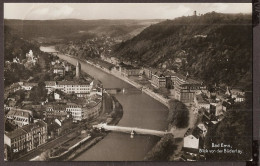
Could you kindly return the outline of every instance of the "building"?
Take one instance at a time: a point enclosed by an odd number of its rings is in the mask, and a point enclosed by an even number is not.
[[[143,74],[149,79],[152,79],[153,69],[151,68],[143,68],[144,72]]]
[[[97,117],[99,114],[101,106],[101,101],[97,102],[96,104],[96,102],[90,103],[89,104],[79,103],[79,104],[71,102],[58,104],[54,103],[50,104],[46,106],[46,114],[45,112],[46,118],[56,118],[60,120],[63,120],[69,117],[69,115],[71,115],[73,119],[73,121],[81,121],[85,119],[89,119]]]
[[[45,81],[45,86],[48,91],[48,95],[49,94],[54,90],[56,89],[57,83],[56,81]]]
[[[93,81],[89,83],[82,82],[78,81],[45,81],[46,88],[48,91],[48,93],[50,93],[57,89],[65,93],[70,94],[74,93],[79,97],[86,97],[91,91],[93,87]]]
[[[191,134],[192,135],[189,135],[185,137],[184,138],[184,147],[196,149],[200,148],[199,147],[199,137],[197,137]]]
[[[121,73],[122,75],[127,77],[132,76],[139,76],[141,71],[141,69],[136,67],[132,67],[134,66],[124,64],[124,65],[119,66],[121,67]]]
[[[154,87],[159,88],[166,87],[166,78],[164,74],[163,73],[163,72],[158,71],[153,73],[152,72],[151,83]]]
[[[201,130],[204,137],[206,136],[208,129],[207,130],[208,127],[203,123],[201,123],[196,126]]]
[[[45,117],[46,119],[51,118],[59,119],[60,120],[64,120],[69,117],[69,113],[66,110],[66,105],[62,104],[52,103],[51,104],[45,105]]]
[[[71,64],[70,66],[67,62],[65,65],[65,71],[67,72],[71,71]]]
[[[56,85],[56,88],[54,89],[58,89],[65,93],[70,94],[74,93],[77,94],[78,97],[86,97],[89,93],[90,95],[91,90],[93,86],[93,80],[91,83],[87,84],[78,82],[70,81],[58,81]]]
[[[80,78],[81,70],[81,63],[80,65],[79,61],[77,61],[76,68],[76,78]]]
[[[5,133],[4,136],[4,143],[11,149],[11,153],[19,153],[26,152],[30,151],[47,142],[47,124],[44,122],[40,120],[36,122],[28,125],[26,125],[11,132]]]
[[[29,63],[35,65],[37,63],[38,59],[38,58],[33,55],[33,51],[31,49],[28,54],[27,52],[26,54],[27,62],[25,63]]]
[[[20,63],[20,59],[16,57],[17,58],[13,58],[13,63]]]
[[[61,100],[60,94],[55,92],[54,93],[54,99],[57,100]]]
[[[23,82],[16,82],[18,83],[14,83],[8,87],[5,88],[5,93],[13,93],[23,88],[21,87],[22,83]]]
[[[195,16],[197,16],[197,12],[195,10],[193,14]]]
[[[185,103],[189,103],[194,101],[194,95],[200,91],[206,89],[206,87],[201,83],[203,82],[199,81],[189,78],[187,73],[187,76],[184,76],[180,74],[168,71],[166,74],[167,74],[167,77],[170,77],[169,82],[170,80],[173,87],[173,92],[172,96],[174,96],[174,98],[181,101]]]
[[[226,112],[227,110],[231,108],[231,103],[224,101],[222,103],[222,110]]]
[[[196,150],[198,150],[203,144],[202,139],[201,137],[203,132],[200,128],[196,126],[193,130],[189,130],[185,133],[184,138],[184,143],[183,148],[191,149]]]
[[[55,65],[53,69],[53,73],[56,74],[61,75],[59,76],[64,76],[65,74],[65,68],[63,66]]]
[[[119,59],[115,57],[111,57],[110,60],[111,58],[111,63],[115,65],[118,65],[120,63]]]
[[[194,98],[194,102],[197,109],[205,108],[208,112],[210,109],[210,104],[207,100],[203,98],[201,94],[197,95],[195,95]]]
[[[7,114],[6,117],[14,122],[14,124],[18,125],[18,127],[23,127],[21,126],[27,125],[33,123],[33,116],[32,111],[28,110],[14,108],[10,108],[10,110]]]
[[[38,83],[30,83],[24,82],[22,85],[22,89],[23,89],[27,91],[31,90],[33,87],[38,86]]]
[[[238,88],[233,88],[230,90],[231,98],[236,99],[233,101],[237,102],[241,102],[245,101],[245,92]]]

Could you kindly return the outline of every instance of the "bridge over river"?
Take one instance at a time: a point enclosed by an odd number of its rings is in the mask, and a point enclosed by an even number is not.
[[[142,93],[142,87],[138,88],[132,87],[128,87],[130,88],[104,88],[104,92],[107,92],[111,94],[118,94],[120,93],[125,94],[129,94]]]
[[[134,127],[130,127],[116,126],[107,125],[106,123],[100,123],[102,124],[94,125],[93,124],[93,128],[96,128],[101,130],[102,129],[106,130],[107,131],[114,131],[119,132],[130,133],[131,135],[131,137],[132,139],[134,134],[151,135],[162,137],[163,136],[166,134],[171,134],[171,132],[166,131],[162,131],[147,129],[138,128]]]

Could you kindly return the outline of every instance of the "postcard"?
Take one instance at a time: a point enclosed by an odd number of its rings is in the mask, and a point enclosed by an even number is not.
[[[5,161],[148,161],[249,161],[253,160],[252,147],[253,134],[252,129],[253,113],[252,109],[253,35],[252,3],[4,3],[4,151]]]

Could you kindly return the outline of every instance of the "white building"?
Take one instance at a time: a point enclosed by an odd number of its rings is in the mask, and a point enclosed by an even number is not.
[[[27,91],[31,90],[33,87],[38,86],[38,84],[36,83],[23,83],[21,87],[23,87],[21,88]]]
[[[48,89],[48,93],[50,93],[54,90],[56,89],[60,90],[65,93],[70,94],[74,93],[77,94],[78,97],[83,97],[89,94],[90,94],[91,91],[93,87],[93,80],[91,83],[87,84],[78,83],[73,81],[57,81],[59,82],[51,81],[47,81],[45,82],[46,86],[46,89]]]
[[[55,92],[54,95],[54,99],[57,100],[61,100],[60,96],[61,95]]]
[[[191,134],[185,137],[184,138],[184,147],[186,148],[199,149],[199,137],[195,137],[195,136]]]
[[[202,133],[205,138],[207,131],[207,130],[206,126],[202,123],[200,123],[200,125],[199,123],[197,127],[204,133]]]

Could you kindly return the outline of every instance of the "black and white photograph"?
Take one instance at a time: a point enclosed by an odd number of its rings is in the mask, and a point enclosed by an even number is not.
[[[253,19],[252,3],[56,3],[38,3],[4,3],[3,38],[4,90],[3,94],[4,130],[4,158],[5,162],[42,161],[117,161],[169,161],[173,162],[204,161],[252,161],[253,119],[252,103],[253,89]]]

